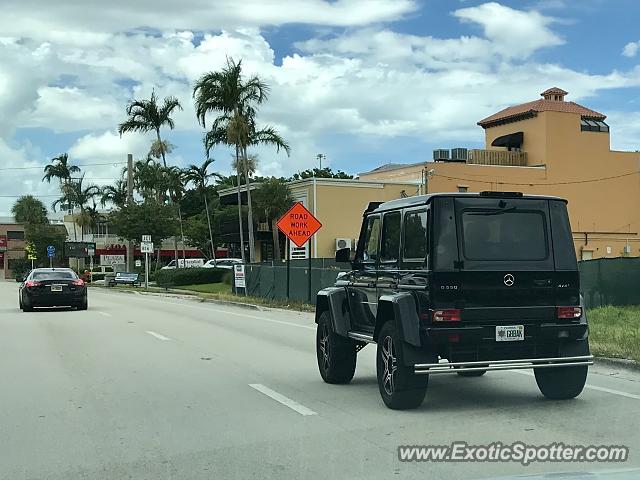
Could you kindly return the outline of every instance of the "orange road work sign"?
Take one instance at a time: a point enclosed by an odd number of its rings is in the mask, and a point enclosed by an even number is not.
[[[305,208],[302,203],[297,202],[281,217],[277,223],[278,228],[298,247],[302,247],[323,225],[312,215],[310,211]]]

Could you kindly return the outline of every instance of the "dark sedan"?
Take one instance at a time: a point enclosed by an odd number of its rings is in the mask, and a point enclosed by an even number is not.
[[[88,306],[87,288],[84,282],[73,270],[65,268],[39,268],[31,271],[21,284],[19,290],[19,301],[20,307],[24,312],[33,311],[33,307],[75,307],[79,310],[86,310]]]

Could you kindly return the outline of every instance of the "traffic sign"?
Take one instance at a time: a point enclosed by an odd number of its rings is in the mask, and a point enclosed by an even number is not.
[[[55,254],[55,246],[51,245],[47,246],[47,254],[50,258],[54,256]]]
[[[140,249],[141,253],[152,253],[154,252],[153,243],[151,242],[146,242],[142,241],[140,245]]]
[[[141,267],[142,265],[142,261],[140,260],[135,260],[135,267]]]
[[[142,235],[142,242],[152,242],[151,235]]]
[[[278,228],[298,247],[302,247],[323,225],[315,218],[309,210],[305,208],[301,202],[297,202],[283,215],[277,223]]]

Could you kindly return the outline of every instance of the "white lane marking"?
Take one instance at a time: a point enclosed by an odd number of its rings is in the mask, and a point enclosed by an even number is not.
[[[618,390],[606,388],[607,387],[601,387],[589,384],[585,385],[586,390],[587,389],[604,392],[629,398],[633,399],[640,400],[640,395],[638,395]],[[524,371],[520,370],[512,370],[509,372],[534,377],[532,376],[536,376],[531,372]]]
[[[108,313],[100,311],[97,312],[97,313],[103,316],[107,317],[111,317],[112,315]]]
[[[147,331],[145,332],[154,337],[155,337],[160,340],[164,341],[168,341],[171,339],[167,337],[152,331]]]
[[[276,320],[254,315],[252,315],[224,310],[208,307],[204,307],[197,305],[192,305],[186,302],[182,302],[178,303],[174,302],[169,302],[143,297],[143,299],[148,301],[170,305],[177,307],[181,307],[185,306],[190,308],[194,308],[213,312],[238,316],[255,319],[271,323],[280,324],[301,328],[313,330],[316,330],[316,326],[302,325],[291,322]]]
[[[285,396],[261,384],[249,384],[250,387],[286,406],[300,414],[306,416],[317,415],[317,413],[304,406]]]

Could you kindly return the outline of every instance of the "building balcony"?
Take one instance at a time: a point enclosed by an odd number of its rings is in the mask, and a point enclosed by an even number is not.
[[[487,165],[508,166],[527,166],[527,153],[520,151],[494,150],[476,149],[472,149],[468,151],[467,164]]]

